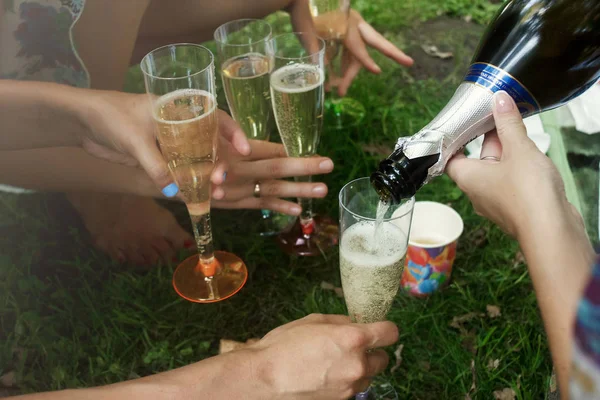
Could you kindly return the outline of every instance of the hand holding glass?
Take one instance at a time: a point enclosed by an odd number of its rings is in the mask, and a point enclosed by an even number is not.
[[[328,86],[331,91],[330,98],[326,103],[326,119],[335,129],[343,129],[357,124],[364,118],[366,111],[363,105],[355,99],[347,97],[340,98],[338,92],[338,86],[344,75],[344,43],[348,29],[350,14],[350,0],[310,0],[310,9],[317,34],[326,41],[326,62],[328,69]]]
[[[247,270],[243,261],[233,254],[214,250],[210,217],[211,184],[210,177],[217,159],[218,129],[213,54],[203,46],[188,44],[175,44],[159,48],[146,55],[141,64],[146,86],[156,123],[158,143],[172,175],[179,188],[179,195],[186,204],[191,218],[199,255],[190,256],[178,266],[173,277],[173,285],[178,294],[189,301],[207,303],[223,300],[237,293],[247,281]]]
[[[341,241],[340,239],[340,270],[344,296],[349,314],[353,322],[366,323],[384,321],[391,307],[399,289],[407,247],[414,203],[414,198],[390,206],[379,223],[376,219],[380,198],[372,187],[369,178],[360,178],[349,183],[341,189],[339,196]],[[374,385],[366,392],[357,395],[356,399],[373,399],[396,398],[391,385]]]

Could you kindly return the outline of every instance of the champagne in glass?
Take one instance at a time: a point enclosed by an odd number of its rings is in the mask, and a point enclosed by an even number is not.
[[[273,116],[271,102],[270,83],[271,61],[267,54],[271,33],[271,26],[263,20],[249,19],[241,19],[226,23],[218,28],[214,34],[220,61],[220,68],[222,80],[226,97],[233,119],[240,124],[241,128],[249,139],[262,140],[268,141],[275,124]],[[278,213],[274,213],[269,210],[261,210],[262,220],[259,229],[261,235],[266,236],[276,235],[281,232],[293,222],[293,217]]]
[[[278,129],[288,156],[299,157],[315,156],[322,128],[324,93],[324,57],[325,43],[314,34],[304,33],[291,33],[278,36],[272,39],[270,48],[274,65],[270,80],[273,109]],[[287,253],[308,256],[320,255],[327,248],[337,244],[338,231],[337,224],[329,218],[313,216],[311,199],[297,199],[302,208],[299,220],[290,230],[279,235],[279,243]],[[309,177],[296,180],[311,181]]]
[[[317,66],[299,63],[283,67],[274,72],[271,77],[273,102],[276,113],[277,125],[288,156],[299,157],[315,155],[319,140],[322,125],[323,101],[323,86],[324,76],[323,71]]]
[[[345,185],[339,193],[341,239],[340,244],[340,271],[344,296],[352,322],[365,323],[384,321],[391,307],[399,289],[407,250],[414,203],[414,197],[397,204],[391,204],[381,207],[378,194],[372,189],[369,178],[359,178]],[[356,400],[370,400],[397,399],[397,395],[390,384],[376,378],[369,389],[365,392],[357,394]]]
[[[173,284],[177,294],[190,301],[204,303],[220,301],[232,296],[242,288],[247,279],[247,269],[242,260],[230,253],[214,251],[210,215],[210,179],[217,157],[218,131],[217,108],[214,84],[214,67],[212,53],[204,47],[190,44],[176,44],[159,48],[149,53],[142,61],[141,65],[157,128],[157,138],[161,151],[167,162],[171,173],[179,188],[179,195],[186,204],[191,218],[199,255],[191,256],[180,264],[174,273]]]
[[[240,125],[249,139],[268,140],[270,135],[272,122],[269,82],[270,63],[268,57],[259,53],[247,53],[229,59],[224,62],[221,70],[223,85],[232,116]]]
[[[376,322],[384,320],[398,291],[402,274],[406,249],[397,245],[403,241],[403,233],[400,228],[392,224],[382,224],[377,233],[375,221],[362,221],[353,225],[345,231],[340,247],[340,269],[345,300],[351,317],[355,322],[366,323]],[[378,240],[374,240],[376,235]]]
[[[336,75],[336,71],[330,67],[340,53],[345,39],[348,27],[349,11],[349,2],[340,2],[340,0],[313,0],[311,4],[311,12],[313,16],[313,21],[317,34],[326,41],[326,53],[325,51],[326,64],[329,68],[330,78],[339,78],[342,76]]]
[[[347,97],[340,98],[337,92],[339,84],[343,76],[343,44],[347,33],[350,14],[350,0],[310,0],[310,9],[317,34],[326,41],[326,63],[328,67],[330,93],[330,100],[326,102],[326,121],[336,129],[343,129],[357,124],[364,118],[366,111],[364,107],[358,100]]]

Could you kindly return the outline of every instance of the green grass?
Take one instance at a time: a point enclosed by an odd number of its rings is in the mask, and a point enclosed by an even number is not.
[[[216,247],[240,254],[254,273],[245,288],[230,300],[212,305],[192,305],[178,298],[170,285],[173,266],[152,266],[142,273],[113,263],[90,246],[79,222],[60,195],[4,196],[0,196],[0,325],[0,374],[15,370],[19,390],[26,392],[107,384],[182,366],[216,354],[220,338],[242,340],[260,336],[279,325],[314,312],[345,313],[343,300],[320,288],[321,280],[339,285],[338,255],[335,249],[322,258],[304,259],[283,255],[274,242],[257,236],[250,223],[239,224],[259,217],[256,212],[214,212]],[[542,399],[552,366],[531,283],[524,264],[515,261],[518,244],[474,213],[466,196],[447,178],[443,176],[424,188],[417,197],[449,203],[464,217],[466,230],[461,240],[452,283],[444,291],[426,301],[399,295],[388,318],[400,327],[403,363],[394,373],[385,372],[403,399],[464,399],[468,392],[473,399],[491,399],[493,391],[512,386],[519,399]],[[337,192],[349,180],[370,174],[382,156],[366,154],[362,146],[370,144],[391,145],[400,134],[411,134],[425,124],[445,103],[451,95],[472,52],[458,36],[443,43],[458,55],[453,61],[418,59],[437,70],[450,71],[444,76],[419,77],[377,57],[385,71],[380,77],[362,74],[349,93],[367,106],[368,116],[362,125],[346,132],[326,131],[318,152],[331,156],[336,164],[335,172],[322,178],[330,187],[330,196],[315,203],[317,211],[337,217]],[[425,29],[419,23],[445,13],[455,17],[471,15],[479,21],[488,20],[495,6],[484,0],[438,1],[356,0],[356,6],[383,32],[416,56],[419,50],[417,39],[434,31],[429,24]],[[463,324],[460,330],[449,326],[454,317],[473,312],[485,314],[487,304],[501,307],[501,317],[477,316]],[[188,225],[184,209],[175,205],[170,208]],[[482,29],[476,25],[465,24],[463,36]],[[497,369],[488,368],[489,360],[500,360]],[[473,385],[472,359],[474,363],[475,389]]]

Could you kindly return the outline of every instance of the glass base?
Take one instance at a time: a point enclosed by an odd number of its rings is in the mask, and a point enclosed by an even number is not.
[[[325,102],[325,127],[339,130],[358,125],[363,120],[366,115],[366,109],[360,102],[351,98],[346,97],[342,98],[338,98],[330,99]]]
[[[288,254],[292,254],[302,256],[315,256],[322,255],[326,249],[338,244],[339,236],[339,228],[337,223],[332,219],[326,216],[313,216],[314,223],[311,234],[305,234],[300,223],[300,219],[297,219],[294,225],[287,231],[281,234],[277,237],[280,247]]]
[[[354,400],[398,400],[398,396],[397,393],[391,384],[385,381],[378,380],[376,379],[371,385],[367,391],[355,395]]]
[[[205,276],[205,268],[200,264],[198,255],[197,254],[187,258],[178,266],[173,275],[173,285],[175,290],[180,296],[189,301],[199,303],[211,303],[224,300],[234,295],[243,287],[247,280],[248,276],[248,272],[245,263],[237,256],[231,253],[220,251],[214,252],[214,259],[212,267],[216,271],[213,276]]]
[[[296,217],[268,210],[261,210],[262,220],[261,218],[259,229],[259,235],[267,237],[277,235],[285,231],[290,228],[294,221]]]

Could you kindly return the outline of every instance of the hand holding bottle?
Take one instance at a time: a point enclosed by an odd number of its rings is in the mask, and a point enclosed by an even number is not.
[[[527,116],[555,108],[571,100],[584,92],[600,78],[600,2],[580,0],[569,1],[543,0],[522,1],[510,0],[505,3],[487,29],[464,79],[449,102],[430,123],[410,138],[400,138],[395,151],[386,159],[381,162],[379,168],[372,176],[372,182],[383,198],[389,198],[395,202],[411,197],[421,186],[442,173],[449,159],[458,152],[470,141],[495,128],[491,110],[493,93],[507,91],[515,101],[521,114]]]
[[[520,232],[531,227],[539,219],[550,215],[557,216],[564,213],[571,213],[572,207],[566,198],[562,180],[551,160],[538,150],[533,141],[529,138],[518,109],[512,98],[506,92],[498,92],[493,99],[493,110],[496,129],[486,134],[481,153],[480,160],[466,158],[463,154],[455,156],[447,165],[446,172],[470,198],[477,213],[491,220],[512,236],[518,237]]]
[[[568,202],[560,175],[550,159],[540,152],[529,138],[516,105],[510,96],[500,91],[493,97],[493,114],[497,129],[486,134],[480,160],[470,159],[461,154],[454,157],[447,165],[446,172],[470,198],[477,213],[495,222],[506,232],[516,237],[527,262],[529,274],[534,286],[544,322],[561,391],[567,391],[571,358],[573,323],[580,295],[586,284],[594,256],[594,252],[587,236],[582,218],[575,208]]]

